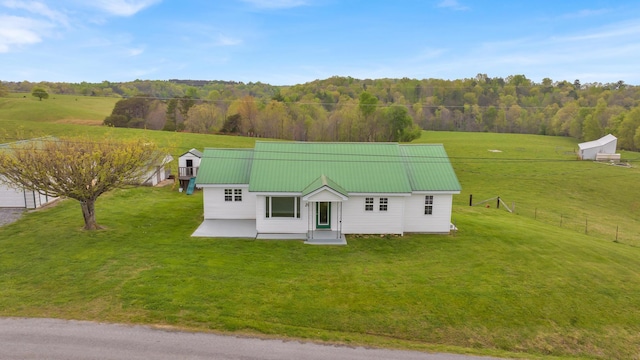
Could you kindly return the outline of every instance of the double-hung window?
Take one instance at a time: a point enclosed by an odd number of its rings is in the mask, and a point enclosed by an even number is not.
[[[387,211],[388,207],[388,198],[380,198],[379,201],[379,211]]]
[[[241,202],[242,200],[242,189],[224,189],[224,201],[227,202],[233,202],[231,201]]]
[[[374,205],[374,198],[372,197],[368,197],[366,198],[365,199],[365,211],[373,211]]]
[[[425,201],[424,214],[427,215],[432,215],[433,213],[433,195],[426,195],[425,197]]]

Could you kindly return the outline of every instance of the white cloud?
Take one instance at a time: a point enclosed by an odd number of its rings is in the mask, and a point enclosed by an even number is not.
[[[11,9],[18,9],[25,10],[31,13],[38,15],[43,16],[55,22],[68,26],[68,19],[66,15],[58,11],[52,9],[42,2],[30,1],[4,0],[1,5]]]
[[[45,22],[22,17],[0,15],[0,53],[5,53],[10,51],[15,47],[33,44],[41,42],[42,38],[41,34],[46,33],[50,31],[51,25]]]
[[[128,50],[128,54],[130,57],[134,57],[140,55],[144,52],[144,49],[142,48],[132,48]]]
[[[242,0],[243,2],[248,3],[256,7],[261,8],[275,9],[276,8],[290,8],[302,6],[307,5],[308,1],[304,0]]]
[[[470,8],[464,5],[462,5],[456,0],[443,0],[436,6],[443,8],[447,8],[458,11],[463,11],[470,10]]]
[[[582,18],[596,16],[604,14],[610,12],[610,10],[606,9],[600,9],[596,10],[590,9],[584,9],[573,13],[569,13],[562,16],[560,17],[563,19],[567,19]]]
[[[242,40],[229,37],[226,36],[221,34],[218,38],[216,45],[221,46],[233,46],[238,45],[242,43]]]
[[[161,0],[95,0],[92,4],[93,6],[105,11],[112,15],[121,16],[131,16],[142,10],[155,4],[161,2]]]

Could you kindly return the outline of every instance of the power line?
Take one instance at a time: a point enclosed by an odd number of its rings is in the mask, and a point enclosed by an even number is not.
[[[515,158],[452,156],[422,156],[410,155],[406,156],[393,154],[377,154],[347,153],[343,152],[335,153],[304,151],[258,150],[249,147],[245,148],[205,148],[205,151],[211,149],[229,152],[245,152],[250,151],[256,154],[281,155],[297,155],[307,157],[303,159],[277,158],[260,158],[252,157],[252,161],[312,161],[308,157],[319,156],[336,157],[331,162],[371,162],[375,163],[394,162],[400,162],[404,160],[426,160],[430,163],[442,163],[446,160],[460,164],[469,163],[495,162],[510,163],[569,163],[582,164],[589,163],[574,158],[568,159],[554,158]],[[54,142],[76,144],[111,144],[106,141],[80,141],[64,140],[53,137],[43,137],[34,139],[13,138],[14,143],[0,144],[0,148],[22,151],[38,150],[43,151],[47,149],[23,149],[11,146],[32,141],[43,142]],[[351,142],[283,142],[293,144],[334,144],[343,145],[354,144]],[[193,147],[177,146],[158,146],[158,150],[189,150]],[[202,159],[224,159],[247,160],[246,157],[212,156],[203,156]],[[339,160],[339,157],[361,157],[368,160]],[[402,146],[423,146],[440,145],[442,144],[405,144]],[[637,162],[640,158],[625,159],[626,162]],[[386,143],[373,142],[364,144],[378,145]]]

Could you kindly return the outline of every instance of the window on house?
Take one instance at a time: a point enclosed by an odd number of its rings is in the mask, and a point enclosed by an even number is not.
[[[387,211],[388,207],[388,198],[380,198],[379,201],[379,211]]]
[[[432,215],[433,211],[433,195],[429,195],[425,196],[425,203],[424,214],[427,215]]]
[[[225,202],[233,202],[231,201],[241,202],[242,200],[242,189],[224,189],[224,198]]]
[[[300,197],[266,197],[266,207],[265,214],[266,218],[300,218]]]
[[[366,198],[365,199],[365,211],[373,211],[374,203],[374,198],[372,197],[368,197]]]

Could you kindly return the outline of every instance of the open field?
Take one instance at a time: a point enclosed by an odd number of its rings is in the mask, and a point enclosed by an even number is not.
[[[460,230],[451,236],[412,235],[399,238],[349,238],[347,247],[311,247],[296,241],[268,241],[217,239],[194,239],[189,236],[202,219],[202,195],[187,196],[169,188],[131,188],[106,194],[97,201],[97,221],[106,228],[96,232],[83,232],[79,204],[66,200],[50,208],[29,212],[23,219],[0,230],[0,316],[29,316],[154,324],[188,329],[290,337],[343,343],[532,358],[565,358],[640,359],[640,190],[636,185],[640,172],[637,167],[627,168],[577,161],[571,153],[577,144],[573,139],[506,134],[425,132],[420,142],[444,143],[464,190],[454,198],[453,220]],[[217,146],[250,147],[255,139],[118,129],[76,125],[55,119],[41,123],[19,117],[8,120],[0,104],[0,129],[20,121],[25,131],[43,131],[51,135],[144,136],[163,144],[176,156],[192,147]],[[515,202],[516,213],[481,206],[469,207],[469,193],[478,201],[500,195],[509,206]],[[570,219],[588,219],[588,236],[582,229],[569,227]],[[608,224],[621,229],[619,242],[614,242]],[[638,162],[639,154],[623,153],[623,157]],[[564,225],[552,219],[565,216]]]

